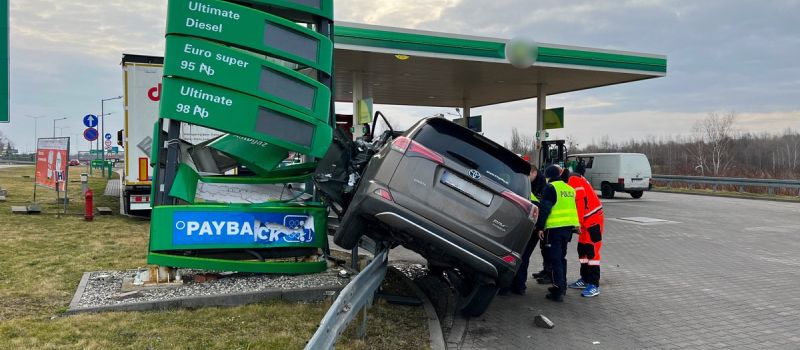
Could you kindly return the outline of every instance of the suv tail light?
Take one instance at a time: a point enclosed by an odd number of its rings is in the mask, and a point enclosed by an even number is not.
[[[512,265],[516,265],[516,260],[518,259],[514,256],[512,255],[508,255],[504,257],[503,256],[502,260],[507,263]]]
[[[619,185],[624,187],[625,181],[625,179],[623,178],[618,178],[618,183]]]
[[[534,220],[538,218],[538,208],[531,203],[529,199],[526,199],[510,191],[504,191],[501,196],[511,201],[523,210],[528,216]]]
[[[375,190],[374,189],[373,193],[381,197],[385,200],[390,202],[394,202],[393,198],[391,194],[388,190],[383,188],[380,188]]]
[[[430,160],[440,165],[444,165],[444,158],[436,152],[404,136],[402,136],[395,139],[392,143],[392,149],[401,153],[407,154],[410,156],[420,156]]]
[[[408,137],[403,136],[396,138],[392,143],[392,149],[401,153],[405,153],[408,147],[412,141]]]

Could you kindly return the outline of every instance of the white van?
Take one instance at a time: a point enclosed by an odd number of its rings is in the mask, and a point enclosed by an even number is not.
[[[615,192],[627,192],[634,198],[641,198],[644,191],[650,190],[650,181],[652,174],[650,163],[644,154],[636,153],[594,153],[590,154],[580,154],[570,155],[567,160],[567,164],[574,164],[571,162],[584,162],[586,170],[585,176],[595,189],[601,189],[602,197],[609,199],[614,197]]]

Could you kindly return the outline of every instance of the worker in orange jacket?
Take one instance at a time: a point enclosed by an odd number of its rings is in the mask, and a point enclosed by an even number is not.
[[[593,297],[599,295],[600,263],[601,256],[600,252],[602,245],[602,235],[604,227],[604,215],[601,201],[590,184],[583,176],[585,172],[585,166],[582,162],[576,166],[575,172],[569,178],[568,184],[576,190],[576,202],[581,225],[577,249],[581,265],[580,272],[581,278],[568,286],[569,288],[578,289],[583,289],[581,296],[586,297]]]

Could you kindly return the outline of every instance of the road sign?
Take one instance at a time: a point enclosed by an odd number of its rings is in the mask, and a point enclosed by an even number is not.
[[[10,1],[4,1],[0,7],[0,123],[10,123],[9,94],[9,11]]]
[[[196,1],[169,1],[168,9],[167,34],[178,34],[204,38],[229,43],[317,69],[329,74],[332,70],[333,42],[328,38],[312,30],[288,20],[254,9],[231,3],[212,0],[198,0]],[[199,8],[209,8],[215,11],[203,11]],[[204,53],[194,52],[199,55]]]
[[[105,140],[110,140],[112,139],[112,135],[110,133],[106,133],[104,136]]]
[[[83,124],[88,128],[93,128],[97,127],[98,123],[98,117],[94,115],[90,114],[86,115],[83,119]]]
[[[97,129],[90,127],[86,129],[85,128],[84,134],[83,132],[84,138],[88,141],[96,141],[99,135]]]
[[[101,150],[90,150],[90,154],[93,154],[98,155],[103,153],[103,151]]]
[[[110,150],[112,146],[112,144],[111,140],[106,140],[105,142],[104,140],[105,149]]]
[[[160,117],[186,122],[266,142],[294,151],[321,157],[325,155],[329,146],[333,131],[326,118],[322,120],[315,116],[311,116],[259,98],[206,84],[173,77],[164,77],[163,82],[164,95],[161,102]],[[229,118],[234,114],[238,118]]]
[[[564,107],[558,108],[548,109],[544,111],[544,122],[543,129],[559,129],[564,127]]]
[[[305,113],[318,115],[320,119],[328,119],[331,94],[329,88],[306,75],[254,55],[222,45],[204,40],[189,37],[170,35],[167,41],[164,75],[178,77],[207,82],[233,90],[249,94],[275,102]],[[195,54],[201,51],[205,54]]]

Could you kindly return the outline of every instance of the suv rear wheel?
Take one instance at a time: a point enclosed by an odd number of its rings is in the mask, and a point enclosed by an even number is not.
[[[477,317],[485,313],[498,291],[497,285],[493,284],[481,283],[474,286],[470,294],[470,299],[461,311],[464,316],[469,317]]]
[[[641,198],[643,195],[643,191],[630,191],[629,194],[630,194],[632,198],[637,199]]]

